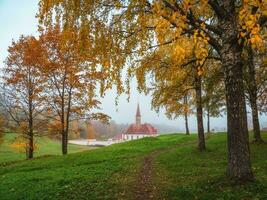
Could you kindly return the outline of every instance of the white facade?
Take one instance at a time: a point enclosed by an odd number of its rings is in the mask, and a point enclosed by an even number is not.
[[[114,144],[115,142],[111,140],[105,141],[90,140],[86,139],[80,139],[76,140],[69,140],[69,142],[67,143],[79,145],[92,146],[108,146]]]
[[[146,137],[150,137],[153,135],[143,134],[123,134],[123,140],[133,140],[140,139]]]

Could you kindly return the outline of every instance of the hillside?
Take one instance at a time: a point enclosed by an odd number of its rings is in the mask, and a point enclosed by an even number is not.
[[[196,148],[197,135],[193,135],[189,136],[174,134],[162,136],[155,138],[147,138],[135,141],[123,143],[95,150],[72,154],[63,157],[59,156],[46,157],[30,161],[22,161],[0,166],[0,199],[120,199],[231,199],[267,199],[267,145],[251,145],[253,169],[257,179],[255,182],[246,185],[238,186],[237,184],[231,183],[225,178],[226,162],[226,134],[217,134],[210,136],[207,141],[208,152],[203,153],[199,153]],[[267,134],[263,134],[266,141],[267,139]]]
[[[20,160],[24,160],[25,158],[25,154],[23,153],[19,153],[16,149],[11,147],[11,145],[15,138],[15,134],[11,133],[6,133],[4,136],[4,143],[0,145],[0,163],[14,161]],[[35,143],[36,141],[37,148],[36,152],[34,154],[35,157],[51,155],[61,155],[61,145],[60,141],[50,139],[45,137],[40,137],[42,138],[36,138]],[[82,146],[70,144],[69,147],[69,151],[70,153],[74,153],[92,149],[92,147]]]

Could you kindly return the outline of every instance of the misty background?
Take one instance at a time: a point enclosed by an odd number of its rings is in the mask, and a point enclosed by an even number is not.
[[[131,93],[129,103],[126,95],[120,95],[118,102],[118,106],[115,106],[116,90],[111,90],[106,92],[106,96],[102,99],[100,99],[102,103],[102,112],[110,116],[114,122],[120,127],[126,127],[130,124],[135,122],[136,107],[139,101],[142,118],[142,122],[150,123],[156,127],[159,133],[182,132],[184,131],[184,119],[181,117],[174,120],[169,120],[164,114],[164,109],[157,113],[151,109],[151,97],[137,92],[136,83],[133,79],[131,86]],[[7,49],[12,43],[12,39],[17,40],[21,34],[28,35],[38,36],[38,21],[35,17],[38,10],[38,0],[0,0],[0,23],[2,28],[0,32],[0,67],[4,66],[4,61],[8,54]],[[211,118],[211,130],[214,129],[217,131],[225,131],[227,123],[225,116],[218,118]],[[189,119],[190,132],[195,132],[197,128],[196,118],[192,115]],[[261,128],[267,127],[267,119],[266,115],[259,115]],[[248,116],[249,127],[252,126],[250,113]],[[206,127],[206,120],[204,117],[204,127]]]

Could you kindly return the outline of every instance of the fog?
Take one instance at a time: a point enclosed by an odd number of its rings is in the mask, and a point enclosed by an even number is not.
[[[2,67],[4,63],[3,62],[7,54],[7,49],[13,39],[17,40],[21,34],[28,35],[37,35],[37,27],[38,21],[35,17],[38,10],[38,1],[34,0],[0,0],[0,23],[2,27],[0,34],[0,62]],[[184,122],[183,118],[172,120],[167,119],[164,114],[164,110],[162,110],[158,113],[152,110],[150,105],[151,97],[143,94],[139,94],[136,89],[136,84],[134,81],[131,85],[131,93],[129,103],[127,100],[127,96],[123,95],[119,97],[118,106],[115,106],[116,91],[114,90],[108,91],[105,97],[101,99],[102,103],[102,112],[109,115],[117,123],[133,123],[135,119],[136,108],[138,102],[140,103],[142,122],[145,122],[155,124],[162,124],[174,127],[178,131],[184,131]],[[221,130],[225,130],[227,124],[226,121],[226,116],[219,118],[211,118],[211,129]],[[191,131],[196,131],[196,118],[192,115],[189,119],[189,123]],[[260,118],[261,127],[267,127],[267,120],[265,115],[261,115]],[[204,124],[206,128],[206,121],[204,118]],[[249,124],[251,127],[251,120],[249,120]]]

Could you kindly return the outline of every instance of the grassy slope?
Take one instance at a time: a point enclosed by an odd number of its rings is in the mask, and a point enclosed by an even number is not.
[[[224,134],[213,135],[207,142],[208,152],[200,154],[195,148],[196,144],[191,144],[188,142],[196,140],[196,135],[189,136],[177,135],[168,135],[155,138],[147,138],[136,141],[123,143],[104,148],[91,151],[68,155],[63,157],[59,156],[48,157],[31,161],[25,161],[11,164],[7,166],[0,166],[0,199],[134,199],[134,190],[139,170],[142,165],[144,156],[155,150],[164,149],[169,149],[158,156],[153,164],[153,176],[154,194],[159,199],[192,199],[196,198],[201,199],[267,199],[266,192],[263,191],[267,189],[267,154],[266,156],[267,145],[256,146],[252,145],[252,154],[253,168],[257,178],[257,182],[243,186],[230,185],[224,176],[226,167],[226,143]],[[263,135],[267,141],[267,134]],[[180,147],[176,145],[180,143]]]
[[[0,145],[0,163],[12,161],[21,160],[25,159],[25,154],[23,153],[19,153],[14,149],[10,146],[15,137],[15,134],[10,133],[6,133],[4,137],[4,143]],[[46,138],[38,138],[36,139],[38,148],[34,154],[35,158],[36,157],[47,155],[61,155],[61,146],[60,142],[56,141]],[[70,144],[69,147],[69,152],[72,153],[80,152],[86,150],[90,149],[89,147],[85,146],[74,145]]]
[[[159,174],[153,178],[157,188],[160,188],[160,198],[173,199],[193,199],[243,199],[267,199],[267,144],[259,145],[251,144],[251,154],[253,168],[256,178],[256,182],[245,185],[239,185],[227,179],[226,175],[227,157],[227,151],[226,138],[225,134],[220,134],[211,137],[207,142],[208,152],[206,153],[199,153],[196,149],[189,146],[176,149],[165,155],[163,154],[158,157],[155,163],[155,170]],[[265,142],[267,139],[267,133],[264,134]]]

